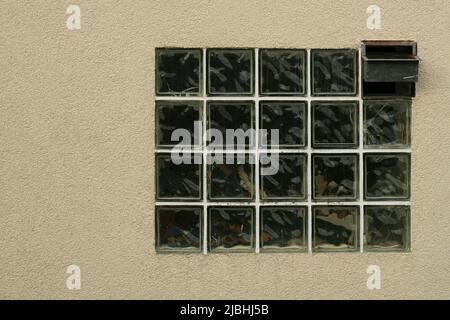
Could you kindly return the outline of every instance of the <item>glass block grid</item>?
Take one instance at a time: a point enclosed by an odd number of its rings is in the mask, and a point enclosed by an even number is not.
[[[410,239],[411,101],[399,99],[363,100],[361,96],[360,50],[356,49],[254,49],[250,48],[172,49],[161,48],[157,50],[155,113],[156,149],[155,193],[156,197],[156,248],[158,252],[248,253],[383,252],[407,252],[411,249]],[[170,164],[171,147],[179,142],[170,140],[171,132],[177,128],[187,128],[196,162],[192,164]],[[281,169],[274,175],[261,175],[263,156],[271,147],[263,143],[271,139],[270,131],[264,137],[259,129],[279,129],[278,157]],[[248,136],[242,141],[235,141],[231,149],[225,138],[225,129],[245,129],[254,128],[256,133]],[[217,137],[206,134],[211,128],[224,135],[222,152],[213,151],[208,144]],[[223,163],[207,164],[210,157],[223,157]],[[226,159],[233,159],[229,165]]]

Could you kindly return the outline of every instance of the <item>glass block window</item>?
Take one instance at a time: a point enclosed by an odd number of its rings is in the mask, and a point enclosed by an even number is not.
[[[313,251],[358,251],[359,225],[359,208],[355,206],[313,206]]]
[[[356,47],[325,49],[284,48],[160,48],[156,50],[155,65],[155,200],[156,251],[160,252],[215,253],[265,253],[288,252],[294,254],[337,252],[406,252],[410,251],[411,139],[411,100],[390,98],[362,99],[360,53]]]
[[[210,251],[215,252],[250,252],[254,250],[254,208],[250,207],[210,207],[208,214],[209,236],[208,238]]]
[[[358,51],[353,49],[313,49],[311,52],[312,88],[312,95],[317,96],[341,96],[345,95],[349,96],[356,95],[358,91],[357,87],[358,83],[358,64],[357,59],[358,55]]]
[[[410,129],[411,107],[411,100],[368,100],[364,101],[364,143],[366,147],[381,148],[408,148],[410,143]]]
[[[354,154],[315,154],[313,157],[313,174],[314,178],[313,193],[313,199],[317,200],[321,199],[332,200],[342,200],[346,199],[355,200],[358,198],[358,156]]]
[[[263,95],[273,96],[288,95],[304,95],[306,91],[305,67],[306,65],[306,50],[300,50],[266,49],[260,49],[260,94]]]
[[[157,200],[200,200],[202,197],[201,189],[202,181],[202,168],[201,164],[178,164],[174,162],[170,154],[158,154],[156,158],[156,178]]]
[[[187,146],[191,144],[195,146],[201,146],[201,128],[198,130],[195,129],[195,121],[201,121],[203,108],[202,107],[202,101],[187,101],[183,102],[177,101],[156,101],[156,122],[157,126],[156,133],[156,142],[157,146],[162,148],[167,147],[172,147],[180,143]],[[172,135],[176,128],[186,129],[189,133],[190,139],[190,144],[186,141],[173,140]]]
[[[294,251],[303,252],[307,250],[307,207],[285,207],[279,206],[269,207],[264,206],[260,208],[260,222],[261,226],[260,231],[260,242],[261,250],[266,252],[289,251]]]
[[[252,95],[254,91],[254,49],[207,49],[208,65],[207,72],[208,94],[221,96],[232,95]]]
[[[207,104],[207,120],[208,138],[218,146],[228,146],[240,148],[246,148],[254,145],[254,134],[248,129],[254,129],[254,105],[252,101],[209,101]],[[235,133],[235,130],[241,130],[244,132],[251,132],[244,139],[243,141],[235,141],[235,139],[227,139],[227,130],[231,130]],[[216,140],[217,136],[222,137],[222,141]],[[215,135],[216,131],[220,132],[220,135]]]
[[[212,160],[212,156],[208,156],[209,161],[207,166],[208,170],[207,175],[208,199],[213,200],[252,200],[254,196],[254,166],[253,155],[239,154],[240,155],[226,154],[217,163]]]
[[[156,49],[156,94],[163,96],[201,96],[203,88],[202,83],[202,49]]]
[[[271,130],[278,130],[278,148],[305,148],[307,143],[307,102],[285,101],[260,101],[260,128],[266,131],[261,132],[261,147],[267,147],[274,143],[273,139],[271,136]]]
[[[370,153],[365,155],[365,182],[365,199],[408,199],[410,194],[410,186],[409,182],[410,170],[410,155],[403,153],[392,153],[387,154],[381,153],[372,154]]]
[[[280,154],[278,158],[279,164],[278,172],[273,175],[261,175],[261,182],[260,180],[261,189],[260,194],[263,201],[290,199],[295,200],[302,200],[306,199],[307,192],[306,187],[307,186],[306,179],[306,168],[307,156],[304,154],[298,153],[300,154]]]
[[[410,229],[410,210],[408,206],[365,206],[365,217],[364,246],[367,251],[409,251]]]
[[[202,227],[201,223],[202,219],[202,207],[193,207],[158,207],[156,211],[156,223],[157,245],[157,250],[160,252],[171,252],[179,250],[190,252],[201,252],[202,234]]]
[[[312,104],[312,122],[313,126],[312,135],[312,144],[314,148],[357,148],[359,143],[358,138],[358,124],[359,120],[358,115],[358,101],[314,101]]]

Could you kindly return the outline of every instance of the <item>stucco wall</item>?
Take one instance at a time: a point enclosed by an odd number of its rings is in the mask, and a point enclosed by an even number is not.
[[[149,1],[2,1],[0,8],[0,298],[147,298],[151,299],[196,298],[450,298],[450,194],[450,2],[446,0],[408,1],[377,0],[373,1],[303,1],[179,0]],[[169,46],[204,47],[357,47],[362,39],[412,39],[418,42],[421,62],[417,96],[413,102],[412,141],[412,254],[275,254],[157,255],[154,250],[154,157],[154,48]],[[66,9],[69,4],[79,4],[82,11],[81,31],[69,31],[66,27]],[[368,30],[366,26],[366,8],[370,3],[382,7],[382,30]],[[66,266],[76,264],[82,268],[82,290],[66,290]],[[382,271],[382,290],[368,290],[366,269],[369,264],[378,264]]]

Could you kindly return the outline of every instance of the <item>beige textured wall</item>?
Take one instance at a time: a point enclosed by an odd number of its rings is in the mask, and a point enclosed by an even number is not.
[[[450,4],[448,0],[406,1],[377,0],[327,1],[234,0],[86,1],[12,1],[0,0],[0,298],[146,298],[153,299],[194,298],[346,298],[450,298],[450,194],[450,31]],[[154,99],[154,48],[168,46],[203,47],[207,46],[296,47],[358,47],[360,39],[412,39],[418,42],[422,60],[416,100],[413,104],[413,121],[412,254],[278,254],[156,255],[154,249],[153,173]],[[369,4],[378,4],[383,10],[383,30],[371,31],[366,28],[366,9]],[[65,267],[78,263],[82,272],[82,290],[72,291],[65,288]],[[79,4],[82,11],[82,29],[75,32],[67,30],[65,10],[69,4]],[[366,287],[366,269],[369,264],[378,264],[382,270],[382,289],[370,291]]]

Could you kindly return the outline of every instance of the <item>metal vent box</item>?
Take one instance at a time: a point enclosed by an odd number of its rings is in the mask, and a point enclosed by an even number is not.
[[[413,41],[401,41],[367,40],[362,42],[362,54],[363,76],[364,81],[369,82],[416,82],[418,79],[419,58],[417,56],[417,44]]]

